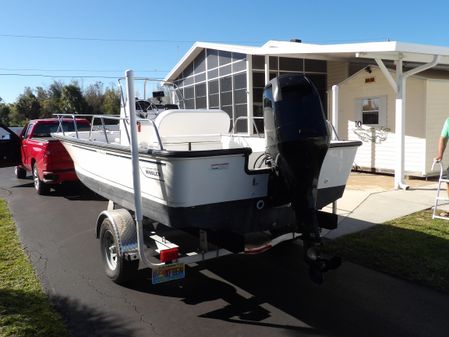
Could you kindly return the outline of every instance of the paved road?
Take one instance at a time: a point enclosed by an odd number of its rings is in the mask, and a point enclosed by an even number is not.
[[[344,263],[340,269],[329,274],[324,285],[316,286],[309,282],[301,258],[301,248],[294,244],[281,245],[264,254],[253,256],[228,256],[187,269],[187,278],[181,282],[152,286],[148,270],[141,270],[139,280],[129,287],[116,286],[103,273],[98,244],[94,234],[94,223],[99,212],[105,209],[107,203],[88,191],[73,190],[46,196],[38,196],[34,191],[31,180],[16,180],[11,169],[0,169],[0,197],[7,199],[20,233],[20,237],[45,289],[63,315],[73,336],[180,336],[184,337],[237,336],[421,336],[447,336],[449,329],[449,297],[441,294],[350,263]]]

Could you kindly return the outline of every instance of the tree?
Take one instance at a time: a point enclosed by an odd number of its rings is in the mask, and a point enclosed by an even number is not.
[[[102,82],[97,82],[91,85],[83,92],[77,82],[66,85],[61,82],[55,81],[47,88],[38,86],[34,90],[28,87],[24,89],[24,93],[20,95],[14,104],[6,104],[0,99],[0,122],[8,124],[23,125],[28,120],[38,118],[46,118],[58,113],[82,113],[105,114],[112,114],[117,115],[120,111],[120,91],[113,86],[105,88]]]
[[[29,87],[26,87],[23,94],[20,95],[14,105],[14,109],[11,117],[11,122],[12,122],[18,125],[24,125],[28,120],[35,119],[40,117],[40,113],[41,107],[39,102],[37,98]]]
[[[118,89],[111,88],[107,88],[105,91],[104,95],[103,104],[103,110],[105,114],[113,115],[117,115],[120,114],[120,93]]]
[[[61,103],[61,98],[64,85],[62,82],[57,82],[55,81],[46,89],[42,87],[37,87],[34,91],[39,102],[41,109],[39,116],[41,118],[47,118],[52,117],[56,114],[62,112]]]
[[[11,109],[9,105],[3,102],[3,100],[0,96],[0,123],[6,125],[10,125],[10,119]]]
[[[72,83],[63,87],[61,95],[61,108],[64,113],[85,113],[86,103],[81,90],[77,82],[72,82]]]
[[[104,96],[103,83],[101,82],[97,82],[89,86],[85,91],[84,95],[87,106],[86,108],[88,113],[97,114],[104,114],[103,107]]]
[[[39,117],[42,118],[51,117],[53,113],[51,110],[50,105],[50,101],[47,90],[46,90],[42,87],[37,87],[35,90],[37,99],[39,102],[41,108],[40,115]]]
[[[49,86],[48,93],[49,97],[53,100],[57,100],[61,99],[62,93],[64,86],[63,82],[55,81]]]
[[[57,113],[61,113],[63,111],[61,101],[62,93],[64,86],[63,82],[54,81],[49,87],[47,91],[47,93],[48,99],[46,108],[51,114],[52,115]]]

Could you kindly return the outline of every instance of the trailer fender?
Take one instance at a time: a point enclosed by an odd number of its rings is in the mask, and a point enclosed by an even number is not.
[[[118,255],[123,257],[123,255],[131,252],[136,253],[138,249],[137,241],[137,237],[136,226],[133,218],[129,211],[125,209],[117,209],[113,210],[106,210],[101,213],[100,214],[97,219],[96,230],[96,236],[98,240],[99,238],[102,223],[106,218],[110,221],[117,236],[118,240]]]

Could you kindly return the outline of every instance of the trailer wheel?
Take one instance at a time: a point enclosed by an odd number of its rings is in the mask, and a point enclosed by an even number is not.
[[[15,175],[18,179],[22,179],[26,178],[27,173],[25,169],[20,166],[15,166]]]
[[[119,247],[118,249],[119,239],[109,219],[105,218],[101,224],[100,235],[100,241],[101,253],[104,265],[106,275],[116,283],[119,284],[123,284],[133,279],[136,275],[138,268],[139,262],[138,260],[130,261],[119,255]]]
[[[38,169],[36,164],[34,165],[33,166],[32,172],[33,176],[34,186],[36,190],[39,195],[45,195],[49,193],[50,191],[50,187],[39,178]]]

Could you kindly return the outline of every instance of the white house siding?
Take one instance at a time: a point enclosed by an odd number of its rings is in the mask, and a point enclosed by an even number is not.
[[[357,152],[355,164],[362,168],[374,169],[383,172],[394,172],[396,162],[395,117],[395,93],[381,72],[377,67],[371,67],[371,73],[362,70],[340,84],[340,102],[339,117],[341,126],[339,132],[342,137],[350,139],[362,139],[363,143]],[[409,78],[407,82],[407,99],[406,108],[405,167],[406,174],[417,175],[423,175],[425,171],[425,164],[426,144],[425,137],[426,131],[425,114],[426,108],[425,89],[425,79]],[[356,127],[355,122],[357,118],[357,99],[369,97],[386,97],[386,113],[385,124],[370,130],[370,126]],[[372,79],[366,84],[365,79]],[[373,142],[368,138],[374,138]]]
[[[386,125],[384,126],[391,129],[394,130],[394,117],[395,95],[393,90],[380,70],[376,67],[371,67],[371,73],[362,70],[352,76],[344,81],[339,86],[339,130],[337,130],[341,138],[346,139],[352,138],[348,132],[346,124],[347,121],[356,121],[356,100],[362,98],[387,96],[387,100],[386,104],[387,108]],[[366,78],[374,78],[374,82],[364,83]]]
[[[406,174],[416,176],[424,176],[426,171],[425,169],[426,161],[426,116],[429,112],[426,107],[426,91],[427,93],[426,79],[418,77],[410,77],[407,81],[406,88],[407,92],[405,118],[405,152],[404,156],[405,158],[404,169]]]
[[[406,87],[407,92],[406,103],[406,113],[405,117],[406,121],[406,127],[405,132],[407,136],[422,138],[426,138],[426,115],[429,111],[426,107],[426,94],[427,90],[426,79],[418,77],[412,77],[407,80]]]
[[[372,134],[376,137],[374,142],[366,139],[363,140],[362,146],[358,148],[354,164],[363,169],[373,169],[380,172],[387,172],[391,173],[395,170],[396,156],[396,151],[395,147],[396,141],[394,132],[388,132],[370,131],[370,127],[362,126],[362,128],[366,130],[366,134]],[[415,176],[422,176],[424,168],[424,156],[426,143],[424,138],[409,136],[405,136],[405,162],[404,164],[406,173]],[[348,121],[348,129],[349,139],[354,140],[361,140],[354,132],[354,121]]]
[[[426,146],[426,167],[425,165],[426,172],[430,172],[433,159],[436,155],[438,144],[438,142],[444,121],[449,117],[449,81],[428,79],[427,82],[427,92],[426,107],[427,111],[426,128],[427,145]],[[447,168],[449,161],[449,150],[447,150],[443,159],[443,162]]]
[[[425,159],[426,139],[424,138],[409,136],[405,135],[405,155],[404,170],[407,175],[417,176],[421,176],[425,175]],[[397,156],[391,157],[396,158]]]

